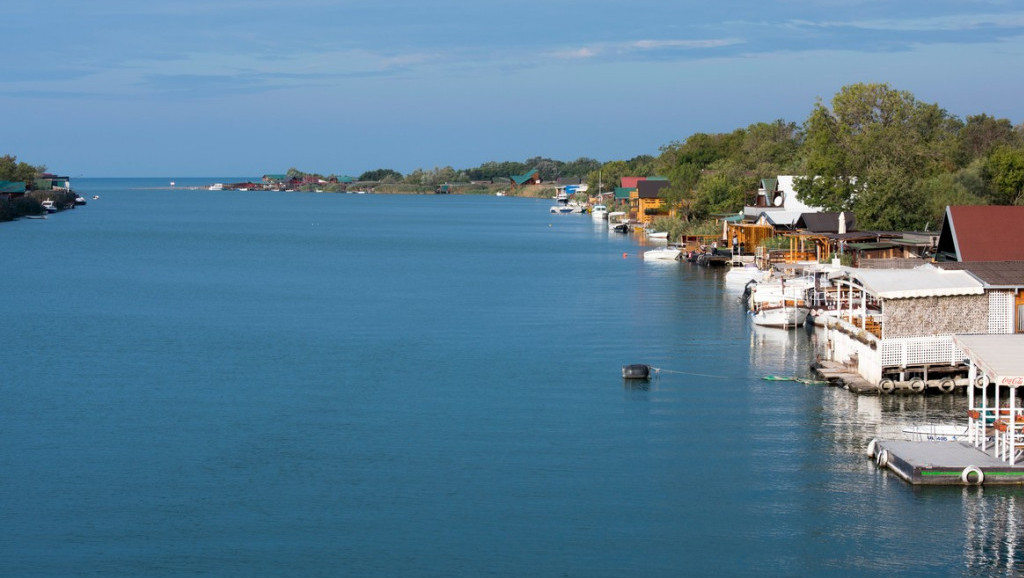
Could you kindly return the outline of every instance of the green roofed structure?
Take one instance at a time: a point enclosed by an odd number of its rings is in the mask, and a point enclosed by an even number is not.
[[[522,175],[513,176],[509,177],[513,185],[520,186],[527,184],[531,184],[535,181],[539,180],[539,169],[534,169]]]
[[[22,181],[10,181],[0,180],[0,198],[10,199],[14,197],[23,196],[26,192],[26,184]]]

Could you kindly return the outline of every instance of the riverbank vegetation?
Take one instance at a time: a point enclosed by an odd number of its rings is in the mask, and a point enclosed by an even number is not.
[[[624,176],[662,176],[671,182],[661,193],[665,203],[682,222],[706,220],[717,214],[736,213],[752,202],[762,178],[796,174],[796,192],[805,203],[832,211],[854,211],[861,229],[934,230],[940,226],[946,205],[981,204],[1024,205],[1024,127],[983,113],[960,119],[936,104],[919,101],[912,93],[881,84],[860,83],[843,87],[829,102],[816,102],[802,124],[781,119],[753,124],[725,133],[698,133],[660,147],[658,156],[644,155],[601,163],[584,157],[568,163],[540,157],[518,162],[489,162],[473,169],[436,168],[432,170],[418,169],[398,180],[397,170],[389,173],[394,182],[429,188],[445,183],[466,183],[476,180],[504,180],[536,168],[542,181],[550,182],[562,177],[583,177],[590,191],[612,190]]]

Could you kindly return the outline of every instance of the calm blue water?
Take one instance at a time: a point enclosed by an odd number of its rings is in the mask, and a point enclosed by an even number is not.
[[[587,216],[549,215],[547,201],[490,197],[214,192],[184,188],[228,179],[143,180],[77,179],[79,191],[102,198],[49,219],[1,224],[3,255],[0,398],[0,576],[858,576],[1011,575],[1024,569],[1019,535],[1024,507],[1019,489],[914,489],[864,458],[866,441],[908,424],[963,416],[963,400],[947,396],[870,398],[833,388],[760,380],[766,374],[806,375],[814,334],[753,329],[735,294],[723,290],[722,272],[681,264],[643,263],[636,239],[610,233]],[[624,387],[619,368],[639,361],[665,369],[648,387]]]

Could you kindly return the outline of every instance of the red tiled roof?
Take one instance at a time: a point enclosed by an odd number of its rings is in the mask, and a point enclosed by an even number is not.
[[[637,188],[637,182],[647,179],[644,177],[621,177],[621,187],[626,188]]]
[[[958,261],[1011,261],[1024,260],[1024,206],[980,206],[948,206],[940,242],[940,251],[944,248],[955,250]]]

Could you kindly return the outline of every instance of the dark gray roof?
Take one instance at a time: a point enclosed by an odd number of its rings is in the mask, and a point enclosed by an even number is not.
[[[799,229],[805,229],[812,232],[825,233],[838,233],[839,229],[839,212],[820,212],[816,213],[802,213],[794,226]],[[854,213],[848,211],[844,213],[846,221],[846,231],[851,232],[856,230],[856,222]]]
[[[1024,287],[1024,261],[967,261],[965,262],[936,262],[935,266],[948,270],[966,270],[988,286],[1001,287]]]

